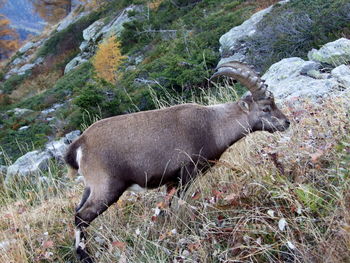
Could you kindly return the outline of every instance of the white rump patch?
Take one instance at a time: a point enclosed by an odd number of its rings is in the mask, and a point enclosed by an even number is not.
[[[143,192],[147,190],[147,189],[142,187],[137,184],[134,184],[130,186],[127,190],[129,191],[136,192],[136,193],[139,192]]]
[[[82,157],[82,151],[81,147],[79,147],[76,152],[76,161],[79,167],[80,170],[80,166]]]

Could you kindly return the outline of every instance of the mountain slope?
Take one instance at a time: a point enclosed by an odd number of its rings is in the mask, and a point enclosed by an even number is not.
[[[19,34],[21,40],[27,39],[28,35],[39,35],[43,29],[46,23],[36,14],[30,1],[26,0],[8,0],[4,6],[0,8],[0,13],[5,15],[11,22],[11,27],[15,28]]]

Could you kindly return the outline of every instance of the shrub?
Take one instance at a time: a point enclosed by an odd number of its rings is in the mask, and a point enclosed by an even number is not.
[[[84,111],[86,111],[93,115],[98,114],[98,107],[103,101],[103,97],[101,91],[97,89],[94,85],[89,85],[80,91],[80,95],[75,98],[74,103]]]
[[[36,57],[45,57],[49,55],[55,55],[59,53],[64,53],[71,50],[77,50],[80,44],[83,40],[83,30],[95,21],[100,18],[101,14],[99,10],[88,15],[83,17],[76,22],[70,25],[66,28],[61,31],[54,33],[43,45],[39,50]]]
[[[139,85],[135,83],[134,78],[154,80],[161,84],[164,88],[181,92],[194,88],[207,86],[207,82],[206,78],[210,76],[212,70],[216,65],[219,58],[219,41],[220,36],[234,26],[241,24],[253,8],[251,6],[247,6],[240,8],[241,1],[214,1],[206,0],[204,1],[177,1],[176,4],[182,8],[174,8],[174,1],[163,1],[158,8],[150,11],[148,20],[138,20],[123,24],[125,29],[121,35],[122,46],[123,52],[130,53],[141,49],[145,57],[144,63],[138,66],[136,70],[123,75],[119,81],[128,91],[136,89]],[[171,35],[165,30],[173,30]]]
[[[38,122],[30,123],[27,122],[26,125],[30,124],[30,128],[21,131],[10,129],[0,130],[0,144],[1,148],[5,150],[6,155],[10,158],[11,162],[15,160],[26,152],[42,147],[48,140],[48,136],[51,132],[51,128],[48,124]],[[14,128],[19,127],[24,125],[22,119],[22,122],[14,122],[13,125]]]
[[[43,92],[49,89],[54,86],[54,85],[59,78],[61,73],[53,71],[52,72],[46,73],[41,74],[34,77],[33,75],[20,84],[17,89],[13,91],[10,97],[14,100],[17,100],[26,98],[34,96]]]
[[[120,65],[126,57],[121,55],[120,47],[120,43],[118,41],[115,36],[111,36],[106,40],[99,45],[96,55],[93,57],[92,62],[95,69],[97,73],[97,76],[109,82],[113,83],[117,80],[116,71]]]
[[[341,36],[341,32],[350,27],[350,19],[348,15],[350,11],[350,2],[343,0],[328,1],[318,0],[296,0],[280,6],[278,5],[257,25],[258,29],[256,34],[251,38],[246,39],[246,44],[251,53],[248,54],[249,63],[256,65],[259,70],[265,70],[272,64],[286,57],[298,56],[299,57],[306,57],[308,51],[326,43],[335,40]],[[332,17],[332,19],[323,19],[326,17]]]

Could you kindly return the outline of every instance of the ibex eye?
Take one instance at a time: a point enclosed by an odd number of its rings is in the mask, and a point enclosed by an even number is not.
[[[264,108],[263,107],[263,112],[270,112],[270,108],[268,107]]]

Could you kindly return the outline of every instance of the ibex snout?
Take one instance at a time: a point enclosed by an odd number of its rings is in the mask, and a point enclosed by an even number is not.
[[[279,119],[280,125],[279,124],[276,128],[277,131],[282,131],[280,132],[287,130],[290,126],[290,121],[285,117],[284,119],[280,120]]]
[[[288,118],[276,107],[271,113],[271,116],[263,118],[262,117],[263,126],[262,130],[268,131],[272,133],[273,132],[279,131],[282,132],[286,130],[290,127],[290,122]]]

